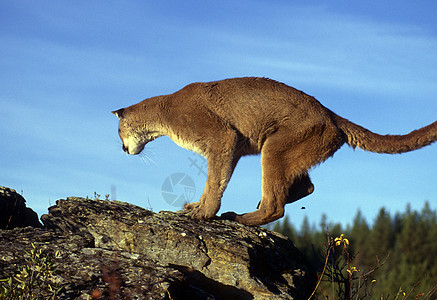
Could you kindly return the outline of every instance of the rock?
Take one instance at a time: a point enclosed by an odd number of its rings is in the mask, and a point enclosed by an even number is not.
[[[42,227],[42,225],[38,219],[38,215],[31,209],[26,207],[25,199],[14,190],[6,187],[0,186],[0,229],[11,229],[17,227],[24,227],[28,226],[37,227]]]
[[[92,200],[72,197],[57,202],[42,218],[44,229],[20,228],[0,232],[0,278],[7,278],[17,272],[13,265],[22,266],[33,244],[36,249],[53,257],[53,265],[56,270],[53,274],[52,285],[61,287],[58,295],[60,299],[85,299],[103,297],[117,299],[307,299],[314,287],[317,278],[303,256],[286,237],[263,228],[246,226],[228,220],[194,221],[184,213],[163,212],[155,213],[133,205],[116,201]],[[53,254],[57,251],[61,254],[58,258]]]

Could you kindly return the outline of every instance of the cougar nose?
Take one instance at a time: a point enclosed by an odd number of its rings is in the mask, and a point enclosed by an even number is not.
[[[123,144],[122,148],[124,152],[128,153],[128,148]]]

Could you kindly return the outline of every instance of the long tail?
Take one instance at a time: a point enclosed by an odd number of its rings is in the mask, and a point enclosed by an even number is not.
[[[372,132],[337,115],[334,116],[334,117],[338,127],[342,130],[347,137],[347,144],[353,147],[358,147],[364,150],[380,153],[386,153],[391,154],[402,153],[418,149],[437,141],[437,121],[427,126],[404,135],[380,135]]]

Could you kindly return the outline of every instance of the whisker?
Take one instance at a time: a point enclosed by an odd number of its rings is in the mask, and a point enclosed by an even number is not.
[[[142,151],[139,156],[144,163],[149,166],[153,164],[153,165],[157,166],[157,164],[152,158],[149,154],[154,154],[152,153],[151,153],[150,149],[146,149]]]
[[[148,166],[151,166],[152,164],[156,166],[158,165],[155,160],[154,161],[150,154],[154,154],[152,149],[150,148],[152,147],[147,147],[149,148],[145,149],[138,155],[142,162]],[[126,157],[130,158],[132,156],[122,150],[123,146],[122,142],[119,139],[116,143],[118,144],[118,148]]]
[[[150,162],[148,161],[146,156],[144,154],[140,154],[139,157],[143,163],[147,165],[148,166],[150,166]]]

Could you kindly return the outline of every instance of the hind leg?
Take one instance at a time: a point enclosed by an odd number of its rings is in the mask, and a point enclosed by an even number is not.
[[[286,200],[286,204],[292,203],[311,194],[314,190],[314,186],[309,177],[308,173],[305,173],[305,174],[295,180],[291,185],[288,190],[288,194]]]
[[[290,169],[289,158],[293,148],[291,142],[286,142],[289,138],[286,134],[285,130],[278,130],[265,141],[261,153],[262,175],[262,198],[257,210],[253,212],[239,215],[232,212],[223,214],[222,217],[235,220],[246,225],[260,225],[268,223],[281,217],[284,215],[284,207],[286,203],[289,189],[295,182],[296,185],[302,175],[306,173],[307,169]]]
[[[293,182],[291,184],[289,188],[288,187],[288,192],[286,198],[286,204],[292,203],[311,194],[314,190],[314,186],[310,179],[308,174],[306,173],[299,178],[298,178]],[[257,210],[258,209],[261,203],[260,201],[257,206]]]
[[[308,176],[307,170],[313,166],[323,161],[332,155],[342,145],[341,135],[335,127],[319,125],[308,129],[307,133],[296,137],[290,136],[291,128],[285,126],[279,129],[272,135],[268,137],[264,144],[261,153],[262,173],[262,199],[258,209],[253,212],[240,215],[233,213],[226,213],[222,217],[235,220],[246,225],[262,225],[273,221],[283,216],[285,204],[295,201],[312,192],[314,188]]]

